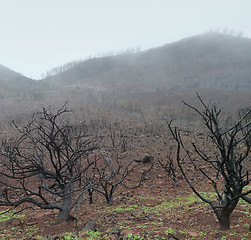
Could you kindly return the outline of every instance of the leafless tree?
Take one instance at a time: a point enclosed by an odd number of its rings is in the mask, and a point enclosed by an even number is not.
[[[104,196],[108,204],[111,205],[113,204],[113,200],[114,194],[117,188],[121,185],[128,189],[133,189],[139,187],[142,183],[145,178],[146,174],[151,170],[152,166],[151,164],[143,167],[140,163],[137,163],[133,160],[127,163],[117,155],[109,165],[105,160],[104,164],[96,164],[95,171],[96,178],[92,186],[93,190],[98,192]],[[128,179],[131,175],[137,173],[136,177],[134,176],[135,180],[132,186],[129,186],[129,182]]]
[[[177,185],[177,179],[176,168],[174,164],[174,159],[172,157],[172,151],[170,151],[166,156],[166,157],[167,158],[163,159],[158,158],[158,162],[159,162],[161,167],[165,170],[168,176],[172,181],[175,188]]]
[[[82,125],[74,126],[69,124],[64,117],[69,112],[65,105],[54,113],[51,108],[43,108],[41,112],[34,114],[32,121],[22,128],[14,123],[19,135],[11,141],[3,143],[0,149],[0,159],[2,163],[2,167],[0,173],[0,183],[4,185],[7,190],[0,198],[0,206],[10,206],[15,207],[29,203],[33,204],[43,209],[59,209],[58,222],[69,219],[71,210],[78,202],[91,185],[92,179],[84,182],[85,184],[77,184],[80,179],[84,177],[84,173],[93,166],[94,161],[87,161],[87,156],[96,148],[87,136]]]
[[[126,152],[128,147],[128,138],[124,131],[120,130],[120,138],[119,145],[121,146],[121,150],[122,152]]]
[[[116,147],[117,131],[115,124],[109,123],[108,128],[109,132],[109,136],[111,140],[111,144],[114,149]]]
[[[230,226],[230,215],[233,211],[241,198],[251,204],[251,198],[247,196],[251,191],[245,188],[250,182],[249,176],[251,171],[246,165],[250,159],[251,137],[251,121],[248,120],[251,114],[251,109],[244,114],[240,114],[238,121],[230,126],[226,126],[222,118],[221,110],[211,104],[206,105],[198,94],[198,98],[203,110],[201,110],[184,102],[186,106],[194,110],[203,121],[206,128],[209,141],[207,146],[210,150],[201,149],[198,139],[196,140],[196,135],[192,133],[191,144],[189,147],[187,140],[177,128],[172,126],[172,121],[168,122],[168,126],[177,145],[177,163],[185,179],[195,194],[202,200],[210,205],[216,215],[219,222],[220,229],[228,229]],[[193,165],[206,180],[210,183],[216,194],[214,199],[207,197],[197,189],[190,179],[188,171],[185,169],[185,165],[190,163]],[[198,158],[202,161],[204,165],[203,169],[199,166]]]

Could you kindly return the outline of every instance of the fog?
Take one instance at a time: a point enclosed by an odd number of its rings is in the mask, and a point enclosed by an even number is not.
[[[0,12],[0,64],[8,67],[27,76],[39,79],[43,73],[52,68],[70,61],[81,59],[90,56],[99,56],[108,52],[114,53],[134,47],[141,47],[142,50],[158,46],[211,30],[223,31],[227,29],[235,33],[242,32],[244,36],[251,37],[251,0],[210,0],[179,0],[175,1],[167,0],[135,1],[109,0],[103,1],[94,0],[90,1],[84,0],[42,0],[38,1],[30,0],[0,0],[1,5]]]

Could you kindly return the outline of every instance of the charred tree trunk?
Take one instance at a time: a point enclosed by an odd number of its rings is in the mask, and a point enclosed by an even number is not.
[[[219,222],[219,226],[220,230],[225,230],[230,228],[230,213],[226,211],[224,211],[218,218]]]
[[[88,189],[89,199],[89,203],[92,204],[93,202],[93,191],[95,190],[91,189]]]
[[[63,199],[63,203],[62,208],[59,213],[57,221],[57,223],[61,223],[61,222],[69,220],[70,216],[71,208],[73,193],[73,184],[69,183],[65,188],[64,190]]]
[[[105,195],[106,200],[108,205],[111,206],[113,205],[113,198],[112,194],[109,194]]]
[[[203,110],[183,102],[187,106],[196,112],[203,120],[206,129],[205,133],[209,141],[209,145],[214,147],[213,155],[199,146],[199,139],[194,133],[190,133],[191,141],[191,146],[183,140],[182,131],[177,129],[177,127],[172,127],[172,120],[168,123],[168,127],[173,137],[177,144],[176,157],[177,162],[183,176],[195,194],[203,201],[209,204],[217,216],[219,223],[219,228],[222,230],[230,228],[230,216],[237,205],[240,197],[250,204],[251,200],[248,195],[251,191],[243,191],[244,187],[250,185],[250,171],[244,166],[249,160],[249,155],[251,148],[251,123],[250,119],[251,115],[251,109],[245,113],[240,113],[237,122],[230,125],[222,120],[221,109],[211,105],[211,103],[205,104],[197,93],[200,103],[202,104]],[[183,166],[186,161],[199,172],[212,186],[216,194],[216,199],[204,196],[194,186],[190,177]],[[208,166],[202,170],[197,164],[198,159],[204,162]],[[207,168],[213,168],[215,172],[208,171]]]
[[[237,199],[231,201],[230,203],[226,197],[225,202],[225,206],[216,213],[217,218],[219,221],[219,229],[221,230],[225,230],[230,228],[230,216],[233,211],[237,205],[239,201],[239,198],[235,198]],[[240,192],[235,192],[236,197]]]

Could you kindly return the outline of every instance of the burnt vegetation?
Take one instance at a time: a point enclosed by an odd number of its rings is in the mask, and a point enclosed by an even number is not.
[[[54,113],[49,109],[43,108],[41,112],[34,115],[31,122],[24,127],[19,126],[14,123],[19,135],[15,138],[3,143],[1,149],[2,163],[1,182],[7,189],[0,201],[0,205],[4,205],[16,207],[26,202],[31,203],[43,209],[59,209],[58,223],[69,218],[71,209],[76,205],[81,197],[89,188],[92,179],[80,186],[76,184],[84,175],[84,173],[95,163],[87,160],[87,156],[92,153],[93,150],[97,148],[86,135],[84,126],[80,125],[73,126],[61,117],[70,112],[64,107]]]
[[[251,191],[244,188],[250,184],[250,160],[251,138],[251,124],[250,120],[251,110],[247,108],[240,111],[238,120],[231,124],[222,118],[220,109],[211,104],[205,104],[198,94],[198,97],[201,107],[195,107],[185,102],[186,106],[194,111],[202,120],[205,130],[200,132],[182,131],[173,125],[172,121],[166,123],[170,132],[168,139],[163,141],[162,152],[168,142],[169,147],[166,151],[166,155],[161,157],[159,152],[156,162],[151,154],[146,153],[137,161],[132,154],[128,159],[128,149],[132,152],[134,143],[130,139],[118,122],[111,123],[104,119],[99,122],[82,122],[78,124],[71,124],[68,117],[72,114],[65,105],[56,111],[51,108],[42,108],[41,112],[34,114],[28,124],[22,125],[13,122],[16,132],[12,138],[3,140],[0,150],[1,161],[0,182],[2,187],[0,199],[0,206],[7,206],[20,211],[32,205],[42,209],[57,209],[59,213],[57,223],[72,219],[71,213],[75,206],[88,199],[90,204],[95,204],[96,196],[102,196],[108,205],[112,205],[114,201],[114,196],[118,188],[134,189],[140,187],[147,178],[147,174],[154,168],[162,167],[176,188],[181,182],[181,174],[192,190],[200,199],[209,204],[219,220],[220,229],[230,229],[230,216],[241,198],[250,204],[251,200],[249,196]],[[210,185],[215,192],[214,196],[209,198],[199,191],[193,182],[195,178]],[[159,131],[157,138],[161,135],[162,126],[155,129],[146,125],[141,131],[147,134]],[[201,144],[200,135],[206,136]]]
[[[19,206],[25,207],[27,202],[42,209],[55,209],[59,210],[57,223],[71,219],[71,210],[79,203],[83,200],[83,196],[88,192],[89,198],[89,202],[93,204],[93,193],[96,192],[104,196],[106,201],[110,206],[113,202],[113,195],[119,185],[132,189],[139,187],[144,179],[145,175],[150,171],[152,164],[150,167],[143,169],[142,165],[132,160],[127,163],[120,158],[118,154],[112,159],[104,156],[100,153],[101,147],[97,145],[92,135],[87,132],[88,127],[84,123],[75,125],[70,124],[65,116],[71,112],[64,106],[58,110],[53,112],[51,108],[43,108],[41,112],[34,114],[31,121],[26,126],[20,126],[14,123],[17,132],[17,136],[7,140],[2,140],[2,145],[0,150],[1,160],[0,182],[2,186],[2,194],[0,197],[0,206],[9,206],[15,208]],[[138,182],[129,186],[127,179],[134,171],[140,172]],[[114,143],[112,138],[112,146],[114,149]],[[121,142],[123,149],[125,145]]]
[[[0,65],[0,192],[0,210],[15,213],[31,208],[35,211],[53,209],[57,215],[57,224],[83,216],[79,223],[90,213],[89,209],[102,209],[102,213],[95,212],[94,216],[111,218],[111,222],[122,215],[126,220],[145,221],[149,223],[157,223],[153,235],[163,225],[161,237],[166,237],[163,229],[172,224],[183,230],[182,220],[190,230],[190,222],[197,221],[193,226],[198,226],[200,218],[211,219],[211,230],[215,226],[213,214],[218,220],[220,229],[229,229],[232,222],[236,222],[241,209],[250,209],[251,129],[250,63],[251,59],[250,39],[242,38],[216,33],[207,33],[143,52],[135,51],[116,55],[110,54],[97,58],[92,58],[70,63],[49,71],[45,79],[35,82]],[[192,191],[200,199],[208,205],[193,202],[189,208],[189,222],[185,222],[185,217],[181,206]],[[115,207],[133,210],[131,215],[114,214]],[[175,200],[180,202],[174,211],[166,210],[167,203],[161,205],[166,200],[173,206]],[[109,227],[115,228],[104,221],[105,227]],[[52,102],[54,107],[40,107],[49,106]]]
[[[177,162],[183,176],[195,194],[203,201],[209,204],[219,220],[220,229],[226,229],[230,228],[230,216],[241,198],[251,204],[251,198],[247,196],[251,191],[244,189],[250,182],[250,171],[249,167],[250,161],[251,135],[251,120],[250,122],[251,110],[239,114],[239,119],[230,126],[226,125],[222,119],[221,110],[210,104],[205,104],[198,94],[198,98],[202,106],[202,109],[195,107],[184,102],[185,105],[193,110],[202,119],[208,138],[208,145],[211,151],[206,151],[200,147],[199,140],[193,132],[189,134],[190,140],[188,144],[184,141],[184,137],[179,129],[172,126],[172,121],[168,122],[169,129],[177,145],[176,156]],[[193,184],[189,176],[184,167],[186,163],[191,165],[195,172],[197,170],[212,187],[215,192],[215,199],[209,198],[200,193]],[[203,167],[198,166],[198,158],[204,163]]]
[[[95,168],[93,169],[96,177],[95,178],[93,184],[91,188],[91,192],[95,191],[103,195],[108,205],[113,205],[114,194],[116,190],[120,185],[128,189],[134,189],[140,187],[146,175],[151,169],[153,165],[147,167],[143,167],[141,163],[136,163],[133,159],[127,163],[117,156],[112,159],[105,157],[105,164],[97,164]],[[134,171],[138,173],[137,179],[134,179],[133,183],[129,183],[127,180]],[[92,200],[92,193],[90,196]]]

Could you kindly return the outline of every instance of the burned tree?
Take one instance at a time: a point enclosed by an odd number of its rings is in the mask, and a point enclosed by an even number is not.
[[[165,159],[162,159],[158,158],[158,161],[160,165],[166,172],[168,177],[172,180],[174,187],[177,187],[177,181],[176,166],[174,164],[174,159],[170,156],[172,156],[172,151],[170,151],[168,155],[166,155]]]
[[[0,206],[7,206],[14,207],[26,205],[25,203],[30,203],[44,209],[59,209],[58,222],[69,219],[71,210],[78,202],[90,186],[92,179],[84,184],[79,185],[79,180],[83,177],[85,173],[94,163],[86,160],[88,155],[95,147],[87,136],[83,125],[74,126],[69,124],[64,117],[69,112],[65,106],[54,113],[51,109],[42,108],[42,111],[34,115],[31,122],[23,127],[18,126],[14,123],[18,133],[17,137],[10,141],[2,143],[0,150],[0,157],[2,165],[0,173],[0,183],[4,185],[7,190],[0,198]]]
[[[172,121],[168,122],[168,126],[177,145],[177,163],[185,179],[195,194],[203,201],[209,204],[216,215],[219,222],[220,229],[228,229],[230,226],[230,216],[241,198],[249,203],[251,202],[251,199],[248,195],[251,191],[245,188],[250,182],[249,176],[250,174],[250,169],[247,164],[250,160],[251,138],[251,124],[250,120],[251,110],[243,114],[239,114],[238,120],[230,126],[226,126],[222,118],[221,110],[210,104],[206,105],[198,94],[198,98],[203,110],[201,110],[184,102],[185,105],[195,111],[202,120],[206,129],[206,134],[208,139],[207,148],[201,148],[195,133],[191,134],[190,140],[183,135],[182,132],[175,127],[172,127]],[[191,180],[188,172],[185,167],[190,163],[210,185],[215,192],[215,199],[206,197],[195,185]],[[198,166],[201,161],[204,167]],[[188,144],[189,140],[191,145]]]
[[[126,162],[126,160],[119,158],[117,153],[117,156],[115,157],[109,163],[105,158],[105,162],[99,161],[95,166],[95,178],[94,182],[92,186],[92,190],[97,192],[104,196],[107,204],[112,205],[113,201],[114,194],[116,190],[120,185],[128,189],[133,189],[137,188],[141,185],[144,180],[146,175],[151,169],[153,165],[151,164],[143,167],[140,163],[135,163],[137,162],[133,161]],[[133,185],[129,186],[128,178],[136,172],[136,176]],[[104,157],[101,157],[101,161],[102,159]]]

